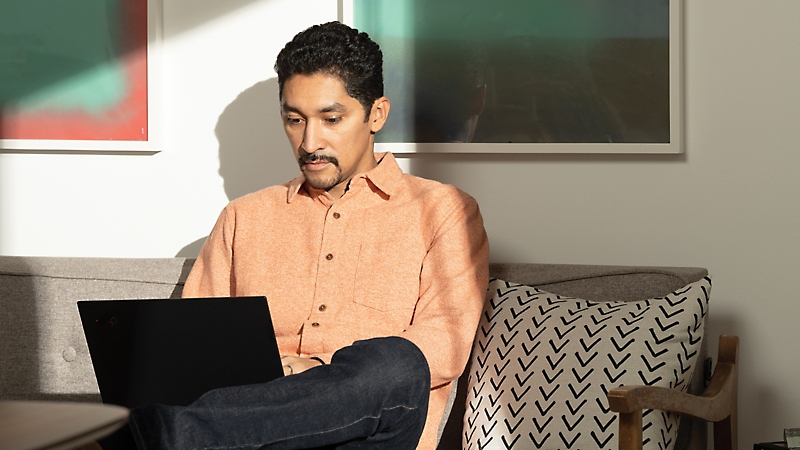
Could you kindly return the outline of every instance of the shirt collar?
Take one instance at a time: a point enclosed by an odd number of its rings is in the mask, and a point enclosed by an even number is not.
[[[376,158],[379,162],[376,167],[362,175],[365,178],[371,182],[374,186],[389,197],[395,194],[403,174],[402,170],[399,166],[393,154],[389,152],[383,153],[376,153]]]
[[[389,152],[377,153],[374,155],[378,161],[378,165],[369,171],[359,175],[353,178],[365,178],[379,190],[390,197],[396,192],[403,173],[396,160],[393,154]],[[288,183],[287,202],[291,202],[302,186],[313,195],[316,193],[320,194],[325,191],[315,189],[305,184],[305,178],[302,173]]]

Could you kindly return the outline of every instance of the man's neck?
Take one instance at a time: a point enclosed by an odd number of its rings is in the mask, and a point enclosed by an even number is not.
[[[381,162],[377,160],[373,157],[370,164],[367,167],[367,168],[359,172],[354,175],[344,183],[340,183],[328,190],[328,194],[336,200],[338,200],[349,190],[352,180],[363,174],[368,172],[372,170]]]

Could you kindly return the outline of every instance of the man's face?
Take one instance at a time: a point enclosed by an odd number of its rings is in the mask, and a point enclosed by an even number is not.
[[[355,175],[368,171],[377,165],[374,155],[374,133],[382,128],[389,110],[389,101],[384,97],[376,100],[371,109],[370,115],[366,123],[364,107],[346,92],[344,84],[337,76],[325,74],[295,75],[284,81],[281,105],[285,131],[306,180],[312,187],[328,191],[335,199],[342,196],[348,183]]]

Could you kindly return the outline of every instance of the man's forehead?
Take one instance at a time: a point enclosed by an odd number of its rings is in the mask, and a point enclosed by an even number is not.
[[[335,75],[323,74],[301,75],[297,74],[286,80],[281,94],[281,109],[285,112],[303,112],[307,113],[318,112],[345,112],[353,108],[360,108],[360,102],[348,94],[342,80]]]

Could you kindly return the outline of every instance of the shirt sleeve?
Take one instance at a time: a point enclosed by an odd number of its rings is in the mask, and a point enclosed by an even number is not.
[[[458,378],[462,373],[468,360],[483,307],[488,281],[488,261],[489,249],[488,240],[478,206],[474,199],[459,191],[460,195],[454,208],[450,209],[438,227],[431,246],[423,261],[420,277],[420,296],[414,314],[413,320],[403,336],[416,344],[426,357],[431,371],[432,387],[444,385]]]
[[[221,213],[212,231],[202,248],[185,284],[182,297],[187,298],[216,297],[226,297],[235,296],[236,287],[232,270],[233,250],[233,241],[235,225],[235,213],[229,204]]]

